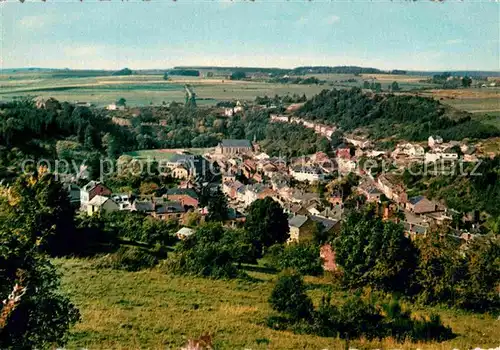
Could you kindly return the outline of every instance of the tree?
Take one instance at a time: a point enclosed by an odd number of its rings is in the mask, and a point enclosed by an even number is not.
[[[169,80],[169,77],[168,72],[164,72],[163,80],[164,79],[165,80]]]
[[[366,89],[370,89],[370,85],[369,81],[364,81],[363,84],[363,88]]]
[[[417,253],[412,243],[404,234],[402,225],[387,221],[383,221],[370,210],[363,212],[354,212],[350,214],[342,227],[340,235],[335,239],[334,244],[336,256],[336,261],[343,271],[343,281],[349,288],[356,288],[367,286],[386,291],[401,292],[409,291],[411,287],[412,275],[417,263]]]
[[[391,85],[391,90],[394,91],[399,91],[400,89],[399,85],[395,80]]]
[[[44,252],[47,248],[46,239],[57,230],[61,230],[61,215],[67,215],[57,203],[62,199],[52,184],[50,175],[23,175],[10,189],[0,188],[0,269],[0,295],[8,300],[0,309],[0,348],[7,349],[51,348],[55,345],[64,345],[69,328],[79,320],[79,312],[65,295],[59,289],[60,283],[59,276]],[[12,292],[12,298],[6,298]],[[46,207],[49,203],[55,206]]]
[[[273,310],[283,313],[290,317],[291,321],[297,321],[303,319],[308,319],[311,317],[313,310],[313,305],[311,300],[306,293],[306,287],[300,274],[292,271],[286,271],[279,276],[279,277],[269,299],[269,302]]]
[[[206,217],[207,221],[222,222],[228,219],[228,205],[226,196],[222,192],[218,187],[217,191],[208,198],[208,213]]]
[[[128,68],[123,68],[125,69],[122,69],[113,73],[112,75],[117,76],[121,76],[132,75],[133,73],[133,71]]]
[[[316,245],[308,243],[295,243],[284,246],[282,245],[275,245],[269,248],[269,253],[270,261],[273,266],[279,270],[289,269],[290,268],[295,270],[299,273],[305,275],[319,275],[323,273],[322,260],[320,256],[319,247]]]
[[[241,71],[235,71],[237,72],[233,72],[230,77],[230,80],[241,80],[246,78],[246,76],[245,72]]]
[[[126,104],[126,99],[122,97],[120,98],[116,101],[116,105],[119,106],[125,106]]]
[[[464,76],[461,80],[462,85],[465,89],[466,88],[470,87],[472,83],[472,79],[470,77],[466,76]]]
[[[248,207],[245,228],[247,231],[251,240],[257,249],[258,252],[262,252],[262,249],[278,243],[284,243],[289,237],[289,229],[287,217],[279,203],[270,198],[269,196],[264,199],[259,199],[255,201]]]
[[[167,262],[172,271],[184,274],[192,274],[200,276],[215,278],[235,278],[238,274],[238,270],[234,263],[237,263],[237,250],[231,242],[233,241],[231,237],[227,237],[228,233],[220,223],[208,223],[199,227],[194,234],[183,241],[176,247],[176,254],[172,254]]]

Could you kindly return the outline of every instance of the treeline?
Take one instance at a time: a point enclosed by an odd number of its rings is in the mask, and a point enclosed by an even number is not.
[[[500,279],[500,238],[494,234],[476,238],[464,247],[460,240],[450,237],[447,232],[431,232],[423,237],[418,237],[413,241],[405,236],[402,225],[380,219],[371,208],[365,211],[352,213],[343,224],[340,235],[332,240],[336,260],[341,272],[341,282],[345,288],[350,290],[368,288],[386,293],[395,293],[425,304],[436,304],[441,303],[470,310],[481,311],[496,310],[500,305],[500,297],[497,291]]]
[[[200,76],[200,72],[199,70],[191,69],[172,69],[174,70],[170,70],[167,72],[169,75],[180,76]]]
[[[310,85],[315,85],[324,84],[326,81],[318,79],[319,78],[313,77],[304,78],[298,77],[278,77],[270,80],[269,82],[274,83],[289,84]]]
[[[338,125],[345,131],[351,131],[360,127],[366,128],[369,132],[371,137],[377,139],[393,136],[410,140],[424,140],[433,134],[438,134],[447,139],[459,140],[465,138],[488,138],[500,135],[500,130],[472,119],[469,113],[455,111],[455,115],[451,116],[452,110],[433,99],[416,96],[400,95],[377,95],[371,96],[364,93],[358,87],[350,90],[324,90],[307,101],[298,113],[305,118]]]
[[[304,66],[300,67],[296,67],[290,72],[295,75],[316,74],[383,74],[386,73],[376,68],[353,66],[333,66],[335,67],[327,66]]]

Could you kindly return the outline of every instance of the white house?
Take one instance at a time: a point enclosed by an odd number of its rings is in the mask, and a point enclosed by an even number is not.
[[[430,148],[433,148],[438,145],[443,143],[443,138],[437,135],[433,136],[430,136],[428,139],[428,144]]]
[[[324,180],[324,174],[321,168],[313,166],[297,166],[292,168],[291,167],[290,175],[295,179],[299,181],[304,181],[315,182]]]
[[[439,160],[447,161],[451,161],[458,160],[459,157],[457,153],[449,153],[433,152],[429,152],[425,154],[425,162],[430,163],[435,162]]]
[[[93,199],[88,202],[87,207],[87,213],[89,216],[94,214],[97,213],[99,214],[105,212],[117,211],[121,209],[120,208],[118,204],[116,203],[111,199],[100,195],[96,195]]]

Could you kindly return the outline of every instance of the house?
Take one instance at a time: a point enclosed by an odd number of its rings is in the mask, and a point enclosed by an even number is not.
[[[118,105],[115,103],[113,103],[109,105],[105,108],[108,110],[113,110],[111,111],[118,110],[125,110],[125,106],[123,105]]]
[[[110,196],[112,191],[103,184],[97,181],[91,181],[81,188],[80,193],[80,200],[81,208],[85,210],[88,204],[96,195],[105,196]]]
[[[338,220],[326,218],[320,215],[312,215],[311,214],[310,219],[317,224],[320,224],[324,232],[338,232],[340,229],[340,220]]]
[[[174,201],[168,201],[166,202],[154,203],[154,210],[151,214],[153,217],[162,220],[177,220],[181,218],[185,212],[185,209],[181,202]]]
[[[186,167],[185,165],[180,165],[173,169],[171,174],[173,178],[185,180],[189,178],[189,171]]]
[[[216,154],[225,155],[246,154],[252,152],[252,146],[249,140],[243,139],[226,139],[221,141],[218,145],[215,150]]]
[[[425,153],[425,151],[423,147],[417,144],[405,143],[396,146],[395,150],[392,152],[391,156],[396,159],[402,155],[413,158],[420,158],[424,157]]]
[[[298,181],[303,181],[316,182],[324,180],[324,174],[321,168],[317,166],[297,166],[291,168],[290,175]]]
[[[176,237],[179,239],[183,240],[190,237],[191,236],[195,233],[195,230],[192,229],[187,227],[183,227],[176,232]]]
[[[307,240],[312,238],[314,227],[314,221],[310,220],[308,216],[304,215],[296,215],[288,220],[289,228],[289,238],[287,241],[287,243],[297,242]]]
[[[241,182],[237,181],[227,181],[222,184],[222,191],[225,195],[231,199],[236,200],[243,198],[245,190],[245,187]]]
[[[443,138],[439,136],[435,135],[436,136],[429,136],[428,141],[428,146],[431,148],[433,148],[443,143]]]
[[[86,205],[87,214],[90,216],[96,213],[100,214],[120,210],[119,205],[109,198],[99,195],[95,195]]]
[[[367,202],[379,202],[382,194],[375,186],[358,186],[358,191],[367,198]]]
[[[364,138],[361,138],[352,136],[350,137],[345,137],[345,141],[353,145],[362,149],[367,148],[371,146],[371,141],[368,140]]]
[[[410,198],[406,204],[406,210],[416,214],[422,214],[426,213],[435,212],[436,211],[438,207],[436,203],[427,199],[425,196],[418,196]]]
[[[402,204],[406,203],[408,198],[405,190],[403,186],[397,183],[388,175],[380,175],[377,181],[377,185],[379,189],[387,198],[396,202]]]
[[[119,208],[119,210],[130,210],[132,206],[132,199],[130,195],[126,194],[114,194],[111,198],[114,202],[118,204]]]
[[[179,202],[186,208],[198,208],[199,202],[199,197],[197,193],[192,189],[172,188],[173,189],[168,189],[166,195],[169,201],[174,201]]]
[[[190,179],[203,178],[210,173],[210,165],[208,160],[203,157],[198,155],[184,154],[175,154],[166,162],[165,166],[172,171],[172,176],[179,179]]]
[[[426,153],[425,154],[425,162],[427,163],[431,163],[436,162],[440,160],[445,161],[453,161],[458,160],[459,157],[457,153],[452,152],[448,153],[440,152],[428,152]]]

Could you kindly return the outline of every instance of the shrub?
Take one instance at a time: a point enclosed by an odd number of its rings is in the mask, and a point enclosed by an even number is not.
[[[129,271],[138,271],[142,269],[152,268],[158,263],[158,259],[156,256],[145,249],[136,247],[131,247],[121,246],[117,252],[110,254],[104,256],[98,260],[96,266],[100,268],[108,268],[121,269]]]
[[[234,264],[238,261],[239,255],[239,250],[235,245],[233,231],[224,229],[220,224],[211,223],[202,226],[191,236],[187,239],[180,242],[176,249],[176,254],[172,255],[166,263],[166,269],[176,273],[188,274],[206,277],[218,278],[233,278],[239,275],[238,269]]]
[[[276,269],[281,270],[291,268],[304,275],[311,275],[316,276],[323,273],[322,260],[319,251],[319,247],[310,243],[294,243],[284,247],[281,245],[274,245],[268,250],[268,254],[269,263]]]
[[[313,310],[313,305],[311,300],[307,295],[305,286],[301,275],[295,272],[285,271],[278,279],[269,299],[269,302],[274,310],[286,314],[293,321],[297,321],[301,319],[309,319]]]

